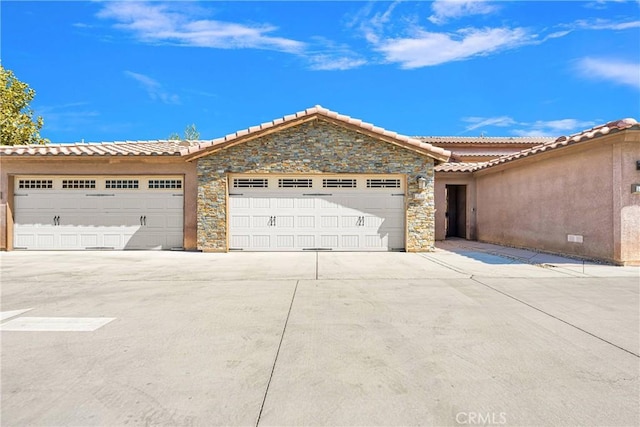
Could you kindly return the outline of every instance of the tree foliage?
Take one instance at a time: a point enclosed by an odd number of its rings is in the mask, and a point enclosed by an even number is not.
[[[184,136],[182,139],[178,133],[173,133],[167,138],[170,140],[198,140],[200,137],[200,133],[198,132],[195,124],[190,124],[192,125],[187,125],[184,131]]]
[[[34,119],[32,110],[29,106],[35,95],[35,91],[27,84],[17,79],[12,71],[7,69],[0,65],[0,106],[1,110],[0,123],[0,144],[5,145],[43,144],[50,141],[41,137],[39,133],[43,125],[43,119],[39,116]]]

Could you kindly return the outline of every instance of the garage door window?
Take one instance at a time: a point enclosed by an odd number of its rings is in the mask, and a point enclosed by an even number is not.
[[[105,180],[105,189],[139,189],[139,180]]]
[[[265,178],[261,178],[257,179],[253,178],[235,178],[233,181],[233,188],[268,188],[268,180]]]
[[[62,189],[96,189],[96,180],[89,180],[75,179],[73,180],[62,180]]]
[[[18,187],[21,189],[53,189],[53,180],[44,180],[34,179],[32,180],[19,180]]]
[[[148,189],[182,189],[182,180],[175,180],[157,179],[155,180],[148,180]]]
[[[323,179],[323,188],[356,188],[356,179]]]
[[[367,188],[400,188],[401,186],[400,179],[367,179]]]
[[[298,178],[280,178],[278,181],[278,188],[312,188],[312,179],[308,179],[306,178],[302,179]]]

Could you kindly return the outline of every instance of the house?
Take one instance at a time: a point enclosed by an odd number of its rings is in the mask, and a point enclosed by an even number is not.
[[[469,138],[407,137],[318,106],[210,141],[156,141],[0,147],[1,185],[1,249],[181,249],[209,251],[280,251],[309,250],[380,251],[397,250],[416,252],[433,250],[435,241],[453,236],[564,253],[619,263],[640,262],[640,191],[630,191],[632,183],[640,185],[640,125],[633,119],[620,120],[565,138]]]

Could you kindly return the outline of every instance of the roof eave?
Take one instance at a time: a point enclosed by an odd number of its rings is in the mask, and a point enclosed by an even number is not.
[[[275,120],[272,125],[264,128],[265,124],[244,130],[213,141],[208,142],[206,146],[192,147],[181,151],[181,155],[189,162],[215,153],[221,150],[225,149],[274,133],[305,123],[318,120],[322,120],[356,132],[400,147],[432,158],[439,161],[447,161],[451,156],[451,152],[441,148],[435,147],[430,144],[397,134],[371,125],[363,124],[358,120],[348,121],[342,120],[339,116],[333,117],[321,111],[317,111],[311,114],[293,118]]]

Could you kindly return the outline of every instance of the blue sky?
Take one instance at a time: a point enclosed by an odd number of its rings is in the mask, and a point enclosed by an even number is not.
[[[38,92],[31,107],[46,120],[41,135],[57,142],[163,139],[195,122],[202,139],[211,139],[317,105],[408,135],[492,136],[567,135],[617,118],[632,117],[640,120],[640,1],[527,1],[315,2],[305,1],[97,2],[3,1],[1,7],[1,63]]]

